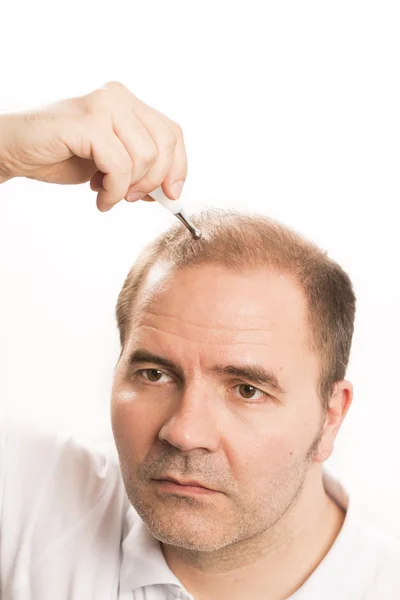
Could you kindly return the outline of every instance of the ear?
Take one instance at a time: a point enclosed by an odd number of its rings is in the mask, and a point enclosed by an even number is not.
[[[333,392],[328,405],[325,419],[317,452],[314,456],[314,462],[321,463],[328,459],[332,453],[334,446],[334,442],[344,419],[352,401],[353,395],[353,386],[349,381],[344,380],[335,383]]]

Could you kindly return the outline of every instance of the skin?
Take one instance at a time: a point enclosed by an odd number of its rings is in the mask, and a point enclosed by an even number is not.
[[[77,184],[90,181],[91,189],[97,192],[97,205],[100,211],[106,211],[124,198],[129,202],[143,198],[150,201],[148,194],[161,185],[165,194],[172,200],[179,198],[187,173],[187,160],[182,131],[178,124],[140,100],[119,82],[110,82],[86,95],[62,100],[34,110],[0,114],[0,184],[14,177],[25,177],[41,181],[62,184]]]
[[[351,402],[352,388],[348,381],[337,382],[325,415],[317,391],[320,369],[319,359],[310,349],[306,301],[301,290],[289,275],[265,270],[238,274],[219,266],[204,265],[176,271],[159,265],[152,269],[133,310],[131,330],[116,369],[112,395],[112,424],[124,481],[130,501],[161,545],[167,564],[197,600],[216,598],[273,600],[284,599],[300,587],[326,554],[341,528],[345,515],[324,492],[321,464],[331,454],[335,438]],[[197,480],[219,492],[206,496],[192,496],[168,492],[153,480],[164,475]],[[220,370],[226,366],[263,368],[277,377],[281,390],[268,382],[260,383],[248,377]],[[143,356],[143,351],[175,363],[168,368],[157,359]],[[134,353],[139,360],[129,360]]]

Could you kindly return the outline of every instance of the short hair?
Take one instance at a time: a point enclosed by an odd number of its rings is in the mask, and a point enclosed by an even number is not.
[[[147,246],[129,272],[119,295],[116,312],[122,350],[129,334],[135,301],[146,276],[154,264],[166,262],[176,269],[205,264],[217,264],[239,273],[245,273],[252,269],[263,267],[290,274],[302,289],[307,302],[311,349],[320,357],[321,367],[318,392],[325,408],[331,396],[335,382],[344,379],[349,359],[354,327],[356,300],[351,281],[347,273],[320,248],[293,230],[265,216],[245,214],[231,210],[211,209],[190,218],[202,234],[201,240],[194,240],[182,225],[177,224],[162,234]]]

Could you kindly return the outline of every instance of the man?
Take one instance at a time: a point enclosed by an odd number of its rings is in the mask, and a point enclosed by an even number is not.
[[[112,423],[119,460],[95,452],[71,440],[62,440],[4,421],[1,441],[1,598],[87,598],[231,600],[399,599],[398,566],[400,543],[366,525],[352,509],[344,491],[322,468],[352,400],[352,386],[345,378],[353,330],[355,299],[349,277],[319,249],[288,229],[264,218],[210,210],[194,219],[204,236],[195,241],[178,225],[147,246],[125,281],[116,309],[122,347],[112,391]],[[0,117],[0,172],[4,181],[16,175],[69,184],[90,180],[102,210],[124,198],[138,198],[161,185],[169,198],[178,197],[187,170],[180,128],[134,98],[124,87],[113,83],[89,97],[61,103],[28,118],[14,115]]]

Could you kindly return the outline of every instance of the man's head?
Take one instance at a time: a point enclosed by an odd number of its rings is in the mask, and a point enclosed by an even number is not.
[[[348,276],[320,250],[290,230],[267,219],[211,210],[193,220],[203,233],[202,239],[194,242],[179,225],[163,235],[146,249],[130,272],[119,297],[117,313],[122,349],[115,376],[112,404],[113,429],[128,497],[156,538],[168,544],[194,550],[215,550],[266,531],[282,518],[294,504],[307,478],[331,453],[334,440],[351,399],[351,386],[344,378],[350,350],[356,301]],[[219,492],[206,496],[172,493],[154,480],[164,476],[196,480]]]

